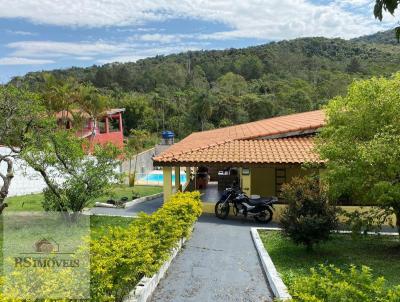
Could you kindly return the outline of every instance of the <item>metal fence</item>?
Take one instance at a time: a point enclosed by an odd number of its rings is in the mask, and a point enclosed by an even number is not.
[[[140,185],[149,185],[162,186],[163,184],[163,174],[153,173],[136,173],[135,182],[135,184]]]
[[[136,173],[135,184],[142,185],[149,185],[162,186],[163,184],[163,176],[162,172],[156,171],[159,173],[154,173],[154,171],[147,173]],[[184,184],[186,181],[186,174],[181,174],[180,176],[181,180],[181,184]],[[174,184],[175,180],[175,176],[173,173],[172,178],[173,178],[172,183]]]

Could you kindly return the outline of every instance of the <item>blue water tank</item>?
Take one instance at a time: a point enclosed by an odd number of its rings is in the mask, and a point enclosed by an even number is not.
[[[165,139],[173,139],[174,137],[175,136],[173,131],[162,131],[162,138]]]

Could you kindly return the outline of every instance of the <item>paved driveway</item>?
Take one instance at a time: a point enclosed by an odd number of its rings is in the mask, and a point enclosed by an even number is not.
[[[169,269],[165,278],[161,281],[152,298],[152,302],[188,302],[192,301],[201,302],[211,301],[216,302],[228,302],[242,301],[255,302],[272,301],[270,289],[267,285],[250,233],[250,227],[256,225],[252,221],[236,220],[229,220],[223,221],[208,215],[203,215],[196,224],[192,238],[187,242],[185,247],[175,259]]]
[[[125,209],[113,208],[95,207],[91,209],[90,208],[90,213],[93,214],[101,215],[122,216],[136,216],[138,213],[143,212],[150,214],[152,213],[162,206],[163,202],[163,199],[164,198],[160,197],[158,198],[140,203],[133,206]]]

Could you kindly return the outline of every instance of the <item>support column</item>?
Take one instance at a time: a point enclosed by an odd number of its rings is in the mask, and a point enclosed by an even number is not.
[[[191,173],[191,169],[190,167],[186,167],[186,186],[189,184],[190,180]]]
[[[168,200],[171,197],[172,193],[172,167],[163,167],[163,184],[164,202]]]
[[[194,167],[194,190],[197,190],[197,175],[198,167]]]
[[[179,167],[175,167],[175,192],[181,191],[179,190],[181,189],[180,186],[181,185],[180,178],[180,167],[178,166]]]
[[[240,169],[242,190],[246,195],[250,196],[251,194],[251,169],[249,168],[242,168]]]
[[[107,117],[105,117],[105,127],[106,133],[109,133],[109,118]]]
[[[122,132],[123,132],[123,123],[122,114],[120,113],[118,114],[119,120],[119,131]]]

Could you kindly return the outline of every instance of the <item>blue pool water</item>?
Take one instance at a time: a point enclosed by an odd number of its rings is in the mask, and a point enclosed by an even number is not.
[[[144,175],[139,179],[142,181],[153,182],[162,183],[163,181],[163,174],[146,174],[148,175]],[[185,183],[186,181],[186,174],[181,174],[180,177],[180,181],[181,183]],[[175,180],[175,176],[173,173],[172,177],[172,181],[174,184]]]

